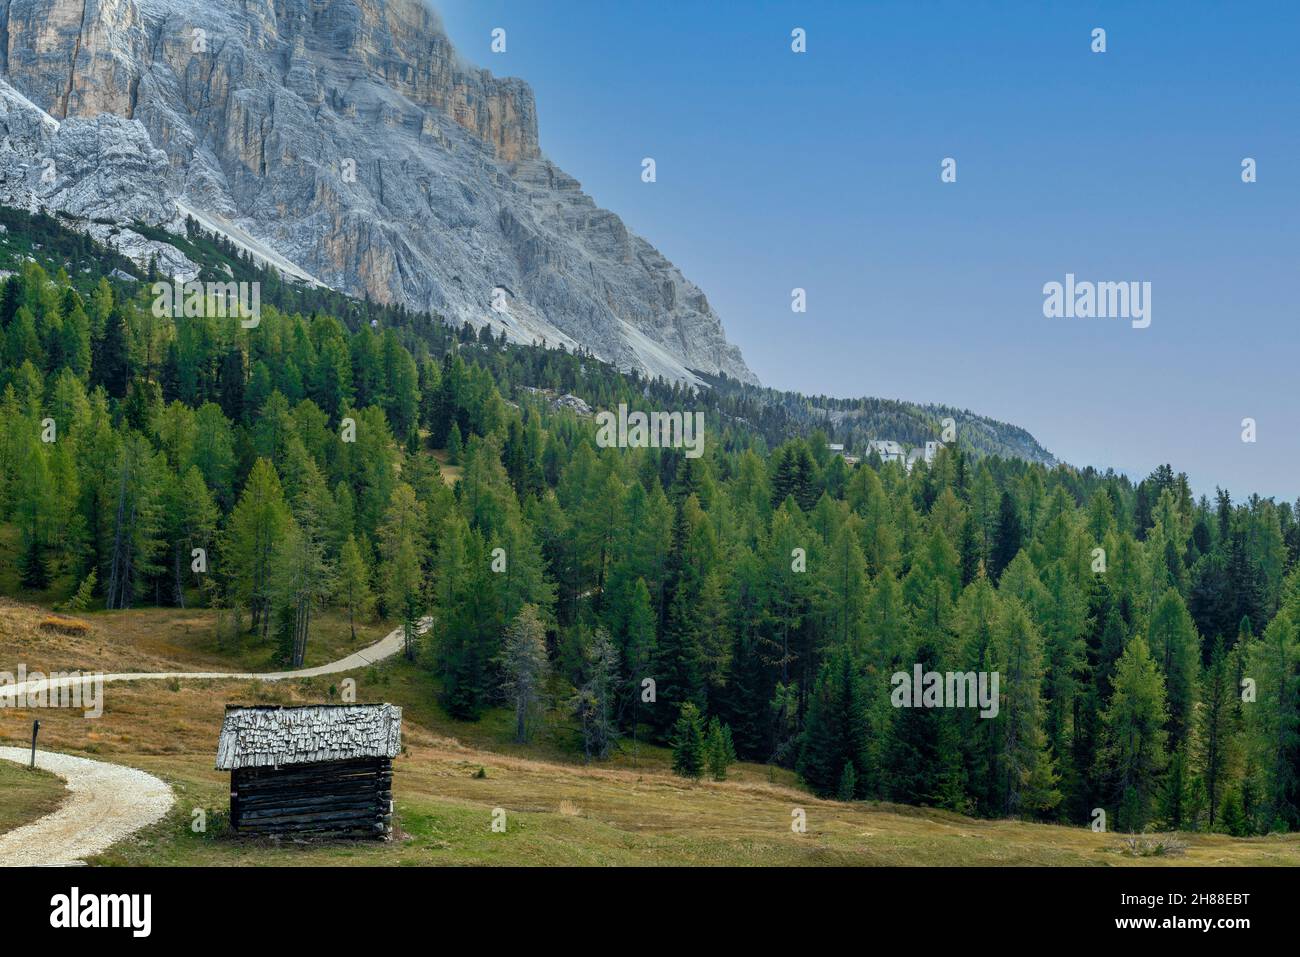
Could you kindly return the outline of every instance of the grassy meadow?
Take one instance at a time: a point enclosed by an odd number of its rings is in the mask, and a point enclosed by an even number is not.
[[[95,864],[228,866],[334,864],[397,865],[963,865],[1300,864],[1300,836],[1241,839],[1194,833],[1129,840],[1083,828],[967,818],[953,813],[879,803],[820,801],[801,789],[790,772],[741,763],[722,781],[691,782],[671,775],[667,750],[625,740],[612,759],[599,765],[584,763],[575,729],[563,714],[554,710],[529,745],[513,743],[511,716],[499,708],[475,724],[452,721],[435,703],[436,686],[426,669],[397,658],[355,673],[358,701],[390,701],[404,707],[403,752],[395,761],[396,829],[389,842],[278,842],[235,838],[225,829],[229,776],[213,769],[217,736],[225,703],[302,703],[338,700],[339,675],[274,683],[214,680],[138,682],[105,685],[104,715],[91,722],[75,711],[42,711],[41,746],[138,767],[171,783],[178,801],[165,819],[92,860]],[[24,660],[30,668],[157,670],[262,667],[271,651],[247,638],[237,649],[216,642],[212,611],[146,610],[78,616],[90,626],[83,635],[49,634],[38,627],[46,612],[31,605],[0,604],[0,660]],[[59,782],[0,761],[0,831],[56,807],[63,790]],[[345,619],[326,615],[307,655],[310,665],[352,650]],[[0,713],[0,743],[21,745],[30,733],[31,712],[4,708]],[[358,645],[387,633],[387,623],[367,623]],[[505,813],[505,833],[491,830],[497,808]],[[806,814],[806,832],[790,827],[797,809]],[[195,809],[202,809],[206,830],[194,831]]]

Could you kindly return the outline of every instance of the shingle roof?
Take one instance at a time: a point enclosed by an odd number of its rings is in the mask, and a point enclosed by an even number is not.
[[[386,704],[320,705],[298,707],[227,705],[219,740],[216,767],[219,771],[264,766],[279,766],[370,757],[395,757],[400,749],[401,708]]]

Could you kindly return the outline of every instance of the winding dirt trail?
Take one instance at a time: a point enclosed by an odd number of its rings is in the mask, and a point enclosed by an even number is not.
[[[322,665],[289,671],[258,673],[204,672],[138,672],[97,674],[87,673],[56,678],[44,678],[0,686],[0,707],[13,705],[18,696],[60,690],[101,680],[105,683],[127,681],[197,679],[229,679],[275,681],[296,678],[305,678],[360,669],[401,652],[404,646],[403,630],[399,627],[379,641],[338,660]],[[422,633],[428,630],[432,619],[425,618],[420,621],[418,631]]]
[[[64,865],[77,863],[162,818],[174,801],[170,786],[156,777],[136,769],[75,756],[37,750],[36,767],[54,773],[65,781],[70,795],[58,810],[0,836],[0,866]],[[0,759],[27,764],[31,756],[28,748],[0,747]]]
[[[64,754],[37,750],[36,766],[55,774],[66,782],[70,795],[58,810],[0,836],[0,866],[74,865],[164,817],[174,800],[170,786],[155,776],[130,767]],[[402,652],[404,643],[401,627],[374,644],[328,664],[298,670],[267,673],[182,672],[149,673],[122,673],[46,678],[0,687],[0,699],[11,706],[18,695],[59,689],[98,680],[109,682],[147,680],[214,679],[245,679],[269,681],[316,676],[355,670]],[[30,758],[30,749],[18,747],[0,747],[0,759],[26,764]],[[430,619],[420,622],[420,632],[428,630]]]

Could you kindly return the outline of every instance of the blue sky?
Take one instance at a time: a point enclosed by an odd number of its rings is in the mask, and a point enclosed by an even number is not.
[[[1237,498],[1252,492],[1293,500],[1300,494],[1300,301],[1294,285],[1300,276],[1300,64],[1294,51],[1300,16],[1298,3],[831,3],[436,0],[450,36],[465,59],[534,86],[543,151],[700,284],[754,371],[769,386],[845,396],[867,395],[947,403],[1022,425],[1064,460],[1145,474],[1162,461],[1188,472],[1198,492],[1224,484]],[[1152,323],[1142,331],[1119,319],[1044,319],[1042,286],[1069,273],[1083,280],[1152,282]],[[507,29],[507,53],[490,53],[492,28]],[[789,50],[793,27],[807,30],[807,54]],[[793,287],[807,289],[808,312],[791,313]],[[658,182],[641,182],[641,159],[656,158]],[[957,183],[939,181],[944,157],[957,160]],[[1107,53],[1089,50],[1094,27],[1107,30]],[[1258,442],[1240,441],[1244,417],[1257,420]],[[1240,182],[1245,156],[1258,163],[1258,182]]]

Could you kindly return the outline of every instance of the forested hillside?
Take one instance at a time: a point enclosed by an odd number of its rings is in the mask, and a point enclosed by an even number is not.
[[[1242,834],[1300,827],[1296,774],[1300,527],[1290,503],[1193,499],[1187,478],[1164,466],[1136,486],[1116,475],[972,453],[962,431],[931,467],[851,466],[826,451],[826,432],[780,432],[749,392],[726,389],[698,393],[622,373],[582,355],[515,345],[416,315],[280,282],[225,245],[194,231],[188,241],[215,277],[263,281],[261,321],[155,315],[148,283],[124,279],[93,246],[77,245],[71,273],[22,259],[0,295],[0,592],[73,608],[200,604],[221,609],[222,641],[274,643],[288,664],[301,664],[316,610],[329,603],[364,621],[377,614],[408,624],[410,657],[436,674],[442,708],[467,722],[506,702],[526,740],[540,707],[566,708],[589,760],[646,738],[673,745],[683,774],[724,773],[727,754],[794,767],[819,795],[936,805],[969,813],[1088,823],[1100,807],[1112,828],[1212,828]],[[597,448],[595,421],[552,398],[571,392],[595,408],[704,411],[704,456],[653,448]],[[996,718],[963,708],[895,708],[890,676],[924,670],[998,672],[1001,698]],[[36,258],[69,236],[43,218],[39,242],[13,217],[2,246]],[[430,637],[416,636],[415,621],[432,615]]]
[[[1019,458],[1049,466],[1056,464],[1053,456],[1022,428],[948,406],[875,398],[842,399],[823,396],[808,396],[706,376],[725,407],[755,426],[774,445],[793,435],[808,435],[815,430],[823,432],[829,440],[845,445],[847,452],[866,458],[869,440],[890,439],[908,446],[918,446],[943,435],[942,421],[950,417],[962,434],[962,447],[974,457],[996,455],[1006,458]]]

